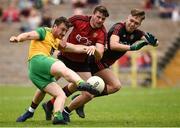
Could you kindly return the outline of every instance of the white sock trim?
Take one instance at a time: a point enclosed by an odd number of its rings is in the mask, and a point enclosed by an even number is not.
[[[69,113],[68,113],[64,108],[64,112],[68,114],[71,114]]]
[[[34,109],[31,107],[30,106],[28,110],[33,113],[34,113],[35,109]]]

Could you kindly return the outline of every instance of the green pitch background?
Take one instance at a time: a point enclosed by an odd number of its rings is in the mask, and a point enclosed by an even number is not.
[[[71,121],[68,125],[64,125],[63,127],[127,127],[131,126],[131,127],[135,126],[137,127],[142,126],[146,127],[151,126],[169,126],[180,127],[180,88],[159,88],[155,89],[147,88],[137,88],[133,89],[133,88],[124,87],[124,88],[115,94],[108,96],[95,99],[86,105],[85,112],[86,110],[86,118],[84,119],[79,118],[74,111],[71,117]],[[51,124],[51,121],[45,121],[45,117],[41,106],[39,106],[33,118],[28,120],[23,123],[15,123],[15,119],[24,112],[26,107],[27,109],[31,102],[31,100],[35,90],[35,87],[4,86],[0,86],[0,127],[11,127],[62,127],[62,126],[55,126]],[[46,96],[46,100],[50,97]]]

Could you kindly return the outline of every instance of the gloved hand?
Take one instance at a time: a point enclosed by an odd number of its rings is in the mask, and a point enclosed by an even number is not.
[[[153,47],[158,46],[158,41],[155,37],[155,36],[150,33],[147,32],[145,35],[145,37],[147,41],[148,44],[153,46],[155,46]]]

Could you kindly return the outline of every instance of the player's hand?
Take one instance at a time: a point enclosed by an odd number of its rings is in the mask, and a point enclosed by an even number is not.
[[[94,46],[88,46],[87,50],[86,51],[89,56],[94,55],[94,53],[96,49],[96,47]]]
[[[11,38],[10,36],[10,42],[17,43],[19,42],[19,40],[16,36],[12,36]]]
[[[147,32],[145,35],[145,39],[146,39],[148,44],[154,46],[154,47],[158,46],[158,41],[156,37],[155,39],[155,36],[150,33]]]

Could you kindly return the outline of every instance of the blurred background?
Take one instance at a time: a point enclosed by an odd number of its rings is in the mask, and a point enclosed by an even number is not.
[[[146,32],[151,32],[159,39],[159,46],[156,48],[149,46],[137,52],[129,52],[120,59],[118,61],[112,68],[121,81],[123,85],[132,86],[134,87],[139,86],[149,87],[180,86],[180,22],[180,0],[0,0],[0,59],[0,85],[32,85],[27,75],[27,58],[29,42],[11,45],[9,41],[10,36],[36,29],[37,27],[42,26],[50,27],[54,19],[60,16],[64,16],[69,17],[75,14],[81,14],[90,15],[94,7],[99,4],[105,5],[108,9],[110,13],[110,17],[106,20],[105,25],[108,30],[114,23],[125,20],[125,19],[129,14],[131,9],[136,8],[144,9],[147,15],[140,28]]]

